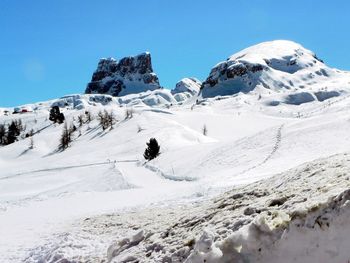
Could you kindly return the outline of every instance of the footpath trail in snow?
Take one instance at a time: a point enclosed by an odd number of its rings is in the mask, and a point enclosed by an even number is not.
[[[265,164],[277,151],[280,145],[282,137],[282,130],[284,126],[284,124],[283,124],[277,129],[277,133],[275,139],[275,143],[272,150],[266,157],[264,160],[256,165],[250,167],[243,171],[236,175],[241,175],[251,171]]]

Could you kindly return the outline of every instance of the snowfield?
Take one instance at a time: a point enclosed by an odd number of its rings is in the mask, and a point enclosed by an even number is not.
[[[196,94],[200,82],[191,78],[182,80],[175,91],[160,89],[119,97],[95,94],[89,95],[69,95],[55,100],[22,106],[34,111],[20,114],[13,114],[13,109],[0,109],[0,124],[7,124],[16,119],[21,119],[26,128],[23,135],[33,129],[34,148],[30,149],[30,139],[23,136],[15,143],[0,147],[0,262],[43,262],[47,263],[100,262],[228,263],[237,262],[329,262],[342,263],[350,261],[349,243],[350,239],[350,105],[348,72],[334,72],[327,80],[328,92],[321,93],[322,80],[310,87],[291,90],[267,89],[259,85],[251,92],[203,98],[202,93]],[[48,119],[50,107],[55,105],[59,106],[68,123],[77,126],[71,145],[64,152],[57,149],[64,124],[54,124]],[[143,155],[147,143],[151,137],[158,139],[162,153],[154,160],[146,162]],[[103,130],[97,119],[98,112],[106,110],[113,113],[117,120],[112,129]],[[301,95],[301,103],[286,103],[285,97],[299,93],[301,89],[315,98],[309,102]],[[79,126],[78,116],[90,112],[94,119]],[[246,60],[264,63],[259,57],[246,55]],[[207,87],[212,92],[221,91],[221,87]],[[231,60],[241,59],[246,50],[239,56],[232,56]],[[316,67],[324,67],[323,62],[317,60]],[[133,113],[126,119],[126,111]],[[330,91],[339,92],[330,96]],[[202,134],[205,126],[208,133]],[[280,103],[271,105],[272,100]],[[305,53],[314,59],[312,53]]]

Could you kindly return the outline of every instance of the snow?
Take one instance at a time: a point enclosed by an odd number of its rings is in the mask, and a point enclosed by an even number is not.
[[[198,79],[194,78],[184,78],[177,83],[175,87],[171,92],[174,94],[186,92],[190,93],[192,95],[198,94],[200,90],[201,84],[201,83]]]
[[[225,61],[219,63],[212,69],[208,78],[209,81],[204,82],[204,86],[201,92],[201,97],[206,98],[230,95],[240,93],[252,93],[259,94],[262,103],[266,105],[273,106],[281,104],[294,104],[298,105],[311,102],[315,100],[323,101],[330,98],[337,96],[341,93],[348,93],[349,81],[349,73],[328,67],[311,51],[292,41],[280,40],[264,42],[245,49],[231,56]],[[268,97],[268,102],[263,98]]]
[[[324,76],[302,89],[279,92],[258,87],[247,93],[204,98],[182,89],[177,93],[162,89],[118,97],[96,94],[87,95],[73,94],[54,100],[25,105],[34,112],[4,115],[5,107],[0,112],[0,123],[8,123],[13,119],[21,119],[27,130],[34,129],[34,149],[29,149],[30,139],[23,137],[18,142],[0,148],[0,262],[204,262],[347,262],[350,258],[347,247],[350,235],[349,220],[350,157],[349,153],[350,105],[348,73],[340,72],[336,78],[328,79]],[[48,121],[49,111],[52,105],[58,105],[69,123],[74,123],[77,127],[71,146],[64,151],[58,151],[59,137],[64,126]],[[142,156],[147,142],[152,136],[159,141],[161,154],[156,159],[146,162]],[[104,110],[113,113],[117,120],[112,130],[102,130],[97,119],[97,113]],[[265,49],[266,45],[258,45],[255,52],[259,56],[251,57],[251,49],[243,51],[234,57],[260,63],[260,58],[271,55]],[[94,120],[79,127],[78,116],[90,111]],[[273,71],[285,70],[281,62],[273,61]],[[276,42],[271,45],[291,45],[288,50],[301,48],[292,43]],[[125,110],[132,110],[133,116],[126,119]],[[276,49],[275,55],[285,54],[285,50]],[[298,75],[298,71],[275,74]],[[304,51],[306,56],[313,57],[312,52]],[[316,65],[324,67],[322,62],[317,60]],[[309,95],[314,99],[304,103]],[[334,72],[328,69],[327,74],[331,76]],[[208,133],[203,134],[204,125]]]

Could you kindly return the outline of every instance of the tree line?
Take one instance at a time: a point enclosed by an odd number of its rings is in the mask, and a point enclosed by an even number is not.
[[[72,123],[68,124],[64,115],[58,106],[54,106],[50,109],[49,120],[60,125],[64,123],[63,129],[59,141],[59,145],[58,149],[62,151],[69,147],[73,139],[73,135],[78,129],[74,123],[74,117]],[[21,120],[12,120],[10,124],[0,124],[0,145],[6,145],[11,144],[17,141],[19,137],[26,129]],[[99,123],[103,130],[112,129],[117,120],[113,112],[114,111],[109,112],[105,110],[99,112],[97,116]],[[147,146],[143,155],[146,160],[151,160],[157,157],[160,153],[160,146],[155,138],[151,138],[146,144]],[[80,114],[77,118],[77,124],[80,129],[85,124],[91,122],[94,118],[89,111],[85,111],[85,114]],[[30,132],[26,133],[24,137],[30,137],[30,149],[34,149],[34,143],[33,138],[34,132],[32,129]],[[129,119],[133,117],[133,109],[127,109],[125,113],[125,119]],[[138,127],[138,133],[143,130],[139,125]]]

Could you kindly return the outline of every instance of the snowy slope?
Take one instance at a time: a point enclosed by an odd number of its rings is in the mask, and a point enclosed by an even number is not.
[[[95,237],[85,238],[85,248],[80,250],[79,238],[75,236],[69,237],[71,244],[57,248],[56,252],[51,251],[55,243],[69,229],[72,222],[79,219],[141,206],[171,207],[177,204],[205,200],[235,186],[262,179],[312,160],[348,150],[350,119],[348,110],[350,102],[348,98],[332,103],[324,102],[315,104],[311,111],[310,105],[292,106],[284,112],[265,110],[234,97],[220,100],[208,100],[207,105],[160,107],[137,106],[133,118],[125,120],[125,107],[117,103],[88,105],[82,111],[68,107],[64,112],[69,122],[88,109],[96,116],[99,110],[113,110],[119,121],[111,131],[103,132],[96,120],[83,126],[75,135],[72,145],[65,152],[57,152],[58,140],[62,127],[47,120],[48,108],[43,102],[34,113],[1,117],[1,122],[7,122],[12,118],[21,118],[27,126],[42,131],[34,135],[35,149],[28,150],[29,140],[25,139],[0,149],[1,177],[0,202],[1,233],[4,238],[0,246],[3,260],[16,262],[27,257],[27,262],[35,262],[36,257],[58,252],[68,258],[95,256],[100,259],[106,256],[106,249],[116,237],[112,235],[102,243],[95,243]],[[142,156],[146,141],[151,137],[157,138],[161,146],[161,156],[145,165]],[[207,125],[208,133],[206,137],[202,134],[203,125]],[[305,117],[298,118],[297,111],[303,113]],[[138,133],[138,125],[143,130]],[[331,142],[324,138],[332,138]]]
[[[27,128],[22,134],[34,129],[34,148],[30,149],[30,139],[23,137],[13,144],[0,147],[0,262],[137,262],[219,262],[320,262],[347,262],[350,258],[346,246],[350,232],[348,217],[349,161],[350,98],[347,94],[348,73],[331,70],[334,78],[324,76],[302,90],[315,96],[316,88],[334,81],[332,88],[345,90],[341,95],[297,105],[282,100],[296,90],[275,87],[267,90],[259,85],[251,92],[210,98],[198,97],[181,88],[180,93],[162,89],[117,97],[97,94],[70,95],[54,100],[27,105],[33,112],[12,115],[13,108],[0,110],[0,124],[19,118]],[[71,146],[63,152],[58,150],[59,140],[63,127],[48,120],[49,111],[52,105],[58,105],[69,123],[77,127]],[[156,138],[161,146],[161,156],[149,162],[144,161],[143,154],[147,141],[152,137]],[[96,115],[105,110],[113,113],[117,120],[112,130],[102,130]],[[317,60],[313,66],[306,67],[301,55],[299,64],[304,68],[292,73],[280,72],[296,77],[308,69],[323,68],[324,64]],[[258,56],[246,55],[250,62],[263,63],[260,58],[269,55],[260,47],[255,52]],[[95,118],[79,127],[78,117],[87,111]],[[274,42],[279,46],[296,47],[294,43]],[[285,47],[280,52],[277,47],[273,55],[284,56]],[[306,62],[312,57],[312,52],[305,52]],[[281,101],[277,106],[271,107],[271,100]],[[132,111],[132,117],[126,118],[126,111]],[[9,110],[9,116],[4,115],[4,110]],[[219,87],[207,87],[214,90]]]

